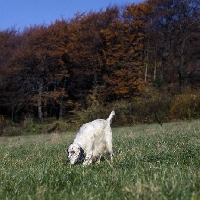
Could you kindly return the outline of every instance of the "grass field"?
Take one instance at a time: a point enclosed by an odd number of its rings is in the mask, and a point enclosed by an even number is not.
[[[0,138],[0,199],[44,199],[51,200],[64,199],[68,200],[73,199],[106,199],[110,200],[136,199],[176,199],[195,200],[200,199],[200,120],[163,124],[162,127],[156,124],[130,127],[113,128],[113,143],[115,155],[113,164],[109,163],[107,159],[103,160],[100,164],[93,164],[87,167],[83,167],[79,164],[74,166],[66,165],[66,148],[73,140],[75,133],[69,132],[58,134],[12,137],[4,137]]]

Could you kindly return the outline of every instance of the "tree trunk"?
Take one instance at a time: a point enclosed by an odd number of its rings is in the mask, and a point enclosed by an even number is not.
[[[156,81],[157,67],[157,41],[156,44],[155,51],[154,64],[154,68],[153,77],[153,81]]]
[[[146,83],[147,79],[148,68],[149,58],[149,39],[148,37],[147,45],[147,49],[145,51],[145,71],[144,80]]]
[[[39,123],[42,123],[43,118],[42,109],[42,91],[43,87],[42,83],[39,84],[38,95],[38,117]]]
[[[63,117],[63,97],[61,97],[59,108],[59,119],[60,121]]]
[[[14,122],[14,106],[12,104],[11,113],[11,121]]]
[[[184,73],[183,71],[185,59],[184,56],[184,49],[186,40],[185,37],[182,41],[180,52],[180,63],[178,71],[179,77],[179,83],[180,93],[183,93],[184,91]]]
[[[147,77],[148,67],[148,61],[146,61],[145,64],[145,74],[144,81],[146,82],[147,81]],[[147,57],[147,59],[148,59],[148,58]]]

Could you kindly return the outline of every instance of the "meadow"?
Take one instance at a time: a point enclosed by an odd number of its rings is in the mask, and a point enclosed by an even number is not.
[[[112,200],[135,199],[151,199],[155,200],[170,199],[175,199],[196,200],[200,198],[200,120],[182,122],[166,123],[161,126],[157,124],[149,124],[127,127],[113,128],[113,147],[115,155],[113,163],[110,163],[109,159],[105,157],[100,164],[95,164],[85,167],[79,164],[72,166],[66,164],[66,148],[73,140],[75,136],[75,132],[69,132],[26,136],[4,137],[0,137],[0,199],[16,199],[45,199],[49,200],[54,199],[79,199],[83,200],[94,199]]]

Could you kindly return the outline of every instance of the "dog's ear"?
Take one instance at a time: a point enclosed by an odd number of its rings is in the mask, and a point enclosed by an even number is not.
[[[84,160],[85,156],[84,150],[80,147],[80,155],[79,160],[82,161]]]

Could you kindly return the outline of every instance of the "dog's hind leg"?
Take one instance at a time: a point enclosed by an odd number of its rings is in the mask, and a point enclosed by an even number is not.
[[[114,153],[113,155],[112,142],[112,131],[110,127],[107,127],[106,130],[106,134],[105,132],[106,138],[106,149],[110,156],[111,162],[113,159],[113,157]]]

